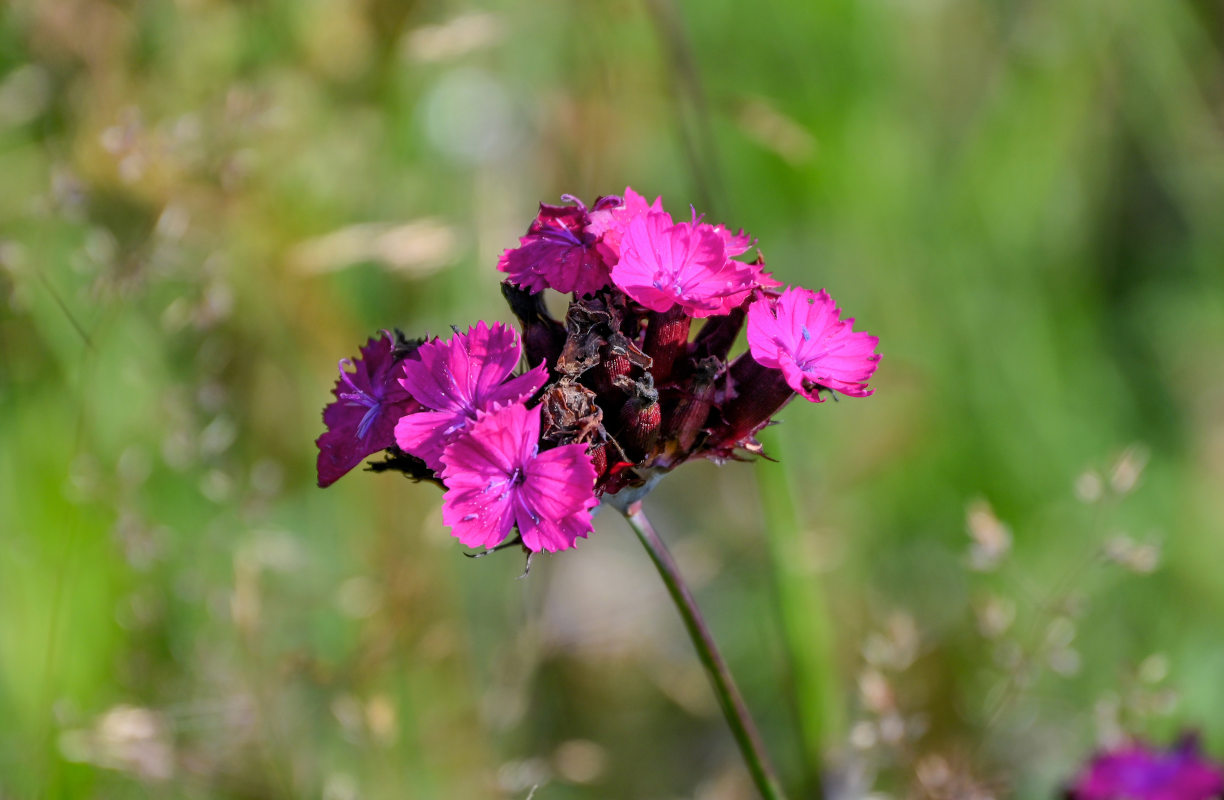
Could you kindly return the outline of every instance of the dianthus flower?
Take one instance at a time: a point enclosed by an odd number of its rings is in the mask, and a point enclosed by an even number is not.
[[[516,530],[528,551],[565,549],[590,532],[589,509],[598,498],[648,490],[657,477],[692,459],[736,460],[762,451],[755,437],[796,394],[818,401],[822,389],[863,397],[878,360],[876,337],[853,331],[828,295],[796,287],[779,292],[759,253],[752,263],[734,260],[755,244],[744,232],[702,222],[695,210],[690,221],[675,224],[658,197],[652,203],[628,186],[622,196],[600,197],[591,209],[566,194],[569,206],[542,205],[519,247],[504,252],[498,267],[507,274],[502,293],[523,328],[522,338],[505,325],[481,323],[446,340],[421,343],[396,371],[378,361],[377,391],[363,389],[346,417],[328,408],[329,431],[320,441],[320,483],[328,483],[342,472],[329,466],[341,440],[344,470],[385,446],[386,460],[370,464],[374,471],[395,470],[445,488],[444,519],[462,543],[496,548]],[[572,294],[563,320],[554,319],[543,299],[546,287]],[[747,324],[749,351],[734,358],[729,354]],[[391,441],[384,433],[388,415],[400,415]],[[704,321],[697,335],[689,336],[694,319]],[[516,375],[522,356],[531,369]],[[387,376],[399,371],[399,389]]]
[[[401,450],[423,460],[433,470],[440,471],[442,450],[481,412],[501,403],[521,401],[536,392],[548,380],[542,364],[517,377],[510,377],[520,360],[521,346],[517,332],[501,323],[490,326],[482,321],[465,333],[457,333],[448,343],[437,340],[421,344],[414,359],[403,361],[402,388],[425,409],[403,417],[394,428],[395,442]]]
[[[372,338],[360,350],[361,355],[355,359],[342,359],[339,363],[339,376],[332,391],[337,398],[323,410],[323,420],[328,429],[316,441],[319,451],[317,459],[318,486],[329,486],[369,456],[394,444],[394,429],[399,419],[417,408],[417,404],[399,384],[397,364],[412,347],[406,342],[396,343],[386,331],[378,339]]]
[[[521,287],[536,292],[548,288],[580,296],[590,294],[610,283],[609,266],[599,248],[601,233],[590,229],[591,215],[620,204],[621,198],[614,196],[598,198],[591,212],[577,197],[565,195],[562,199],[573,203],[567,207],[541,203],[538,215],[520,241],[519,247],[505,250],[498,262],[498,269],[508,275],[508,280]]]
[[[480,415],[467,432],[444,449],[441,477],[448,489],[443,498],[443,522],[452,528],[453,534],[466,546],[492,548],[504,541],[516,525],[524,547],[531,551],[555,551],[572,547],[577,538],[585,537],[592,531],[590,509],[599,503],[594,496],[595,471],[583,444],[562,445],[540,453],[541,409],[514,403]]]
[[[612,271],[612,282],[634,300],[652,311],[665,312],[678,304],[690,317],[701,318],[724,312],[731,297],[744,296],[756,286],[756,272],[751,265],[731,259],[727,254],[726,241],[714,226],[698,222],[673,223],[670,215],[659,211],[636,216],[625,230],[621,245],[620,259]]]
[[[761,296],[748,307],[747,336],[752,357],[762,366],[781,370],[790,388],[812,401],[820,402],[819,389],[831,389],[850,396],[863,397],[872,394],[866,383],[875,370],[880,356],[874,352],[879,338],[852,330],[854,319],[840,320],[840,310],[825,290],[818,293],[792,286],[776,298]]]
[[[651,212],[664,213],[661,195],[648,203],[645,197],[627,186],[619,204],[608,204],[590,213],[586,230],[590,234],[599,238],[601,251],[607,264],[615,265],[620,258],[622,238],[625,230],[634,219]]]
[[[1201,756],[1195,736],[1184,737],[1172,750],[1164,751],[1136,742],[1097,754],[1074,780],[1067,792],[1068,800],[1211,800],[1224,796],[1224,767]]]
[[[752,263],[735,261],[755,244],[744,232],[702,222],[694,209],[690,222],[675,223],[658,197],[653,203],[627,187],[623,197],[600,197],[591,209],[567,194],[568,206],[543,205],[517,247],[504,251],[497,266],[506,276],[501,292],[523,328],[522,340],[505,326],[482,323],[447,342],[427,341],[402,362],[402,395],[392,398],[384,362],[377,362],[377,377],[341,374],[356,406],[324,414],[330,430],[320,438],[320,485],[325,485],[377,447],[386,445],[385,460],[370,465],[371,471],[396,471],[443,487],[442,520],[464,545],[489,551],[520,543],[529,556],[571,548],[592,532],[591,511],[604,500],[623,513],[664,579],[706,667],[761,797],[778,797],[778,788],[744,705],[667,548],[644,515],[640,501],[660,477],[691,459],[742,460],[763,450],[755,436],[798,393],[818,402],[821,388],[863,397],[878,360],[876,337],[854,332],[827,294],[792,288],[780,293],[759,252]],[[542,294],[548,288],[572,295],[562,321],[553,317]],[[730,354],[747,321],[750,350],[733,358]],[[390,443],[381,427],[396,408],[402,414]],[[1204,800],[1198,796],[1167,795],[1140,800]],[[689,336],[693,319],[704,320],[698,334]],[[531,369],[514,375],[522,355]]]

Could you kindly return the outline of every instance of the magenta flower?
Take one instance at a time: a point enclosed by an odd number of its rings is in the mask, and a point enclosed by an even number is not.
[[[606,262],[613,265],[619,260],[623,235],[633,219],[651,212],[665,213],[660,195],[652,203],[648,203],[645,197],[639,194],[630,187],[626,187],[622,201],[615,205],[609,205],[592,211],[586,231],[600,239],[600,247]]]
[[[738,256],[748,251],[756,241],[741,229],[738,233],[732,234],[724,224],[720,223],[713,226],[715,232],[723,239],[726,252],[729,257]]]
[[[729,314],[734,310],[744,305],[756,289],[765,289],[770,290],[782,287],[782,283],[774,278],[771,273],[765,271],[763,263],[758,261],[746,264],[752,271],[752,287],[728,296],[724,299],[722,307],[718,314],[722,315]]]
[[[482,414],[463,435],[453,441],[444,451],[441,477],[448,488],[443,500],[443,520],[465,546],[492,548],[506,539],[513,527],[517,526],[524,545],[531,551],[557,551],[574,546],[577,538],[586,536],[593,530],[589,510],[597,504],[593,487],[597,476],[583,444],[568,444],[539,453],[541,406],[530,409],[519,402]]]
[[[339,363],[340,376],[332,390],[337,399],[324,409],[323,420],[328,430],[315,441],[319,451],[317,461],[318,486],[328,487],[367,457],[395,443],[394,431],[397,420],[419,407],[399,383],[394,339],[385,332],[378,338],[371,338],[361,350],[361,356],[354,360],[342,359]]]
[[[651,212],[665,213],[661,196],[648,204],[645,197],[627,186],[621,203],[592,210],[586,231],[601,238],[601,247],[606,253],[605,261],[614,265],[620,256],[622,238],[630,223],[636,218]],[[742,230],[733,234],[723,223],[711,227],[723,240],[727,257],[734,257],[747,252],[756,241]]]
[[[725,313],[731,298],[743,295],[755,287],[756,270],[750,265],[727,258],[725,240],[713,226],[695,221],[673,224],[670,215],[654,211],[634,218],[627,228],[621,244],[621,258],[612,271],[612,282],[629,296],[650,310],[664,312],[678,304],[688,315],[698,318]]]
[[[794,391],[815,402],[820,402],[819,388],[828,388],[850,396],[861,397],[871,395],[866,383],[874,372],[880,357],[875,351],[879,337],[852,331],[853,319],[840,320],[840,311],[826,291],[815,293],[799,287],[790,287],[775,299],[762,294],[749,306],[747,318],[747,337],[752,357],[763,366],[781,370],[788,384]]]
[[[536,292],[549,288],[566,293],[572,292],[580,296],[591,294],[610,283],[609,269],[599,250],[599,235],[588,230],[592,215],[621,203],[620,197],[611,196],[598,198],[591,213],[581,201],[569,194],[561,198],[574,204],[566,207],[541,203],[539,212],[525,236],[520,237],[520,247],[505,250],[498,262],[498,269],[508,275],[508,280],[521,288]]]
[[[403,361],[402,386],[425,410],[402,417],[394,429],[394,439],[402,450],[424,460],[431,469],[440,470],[442,451],[479,413],[500,404],[525,400],[547,382],[547,372],[543,363],[516,378],[510,376],[519,363],[521,348],[518,333],[500,322],[489,326],[482,321],[465,333],[458,333],[448,342],[436,340],[421,345],[414,359]]]
[[[1224,767],[1201,757],[1195,737],[1187,736],[1167,753],[1139,743],[1131,743],[1115,749],[1097,754],[1085,767],[1069,788],[1067,794],[1069,800],[1207,800],[1224,796]]]

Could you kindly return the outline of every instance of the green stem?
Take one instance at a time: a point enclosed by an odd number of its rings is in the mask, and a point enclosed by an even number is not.
[[[623,511],[626,519],[649,554],[681,616],[699,657],[709,676],[718,701],[758,791],[765,800],[784,800],[784,796],[764,749],[762,742],[744,702],[702,616],[694,598],[679,572],[677,564],[643,512],[640,501],[631,504]]]

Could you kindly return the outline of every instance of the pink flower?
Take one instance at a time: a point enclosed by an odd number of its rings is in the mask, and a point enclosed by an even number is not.
[[[587,231],[601,239],[601,248],[606,252],[605,261],[614,265],[619,258],[624,233],[633,219],[651,212],[665,213],[661,196],[648,204],[645,197],[630,187],[626,187],[622,202],[591,211]],[[712,228],[723,240],[727,257],[733,257],[746,253],[756,241],[742,230],[733,235],[725,225],[717,224]]]
[[[493,547],[505,540],[516,524],[525,546],[532,551],[557,551],[574,546],[577,538],[586,536],[593,530],[589,510],[598,504],[593,492],[596,474],[584,444],[570,444],[539,452],[541,406],[530,409],[519,402],[482,414],[465,433],[444,449],[442,479],[448,488],[443,500],[443,520],[462,543],[470,547]]]
[[[510,283],[534,292],[549,288],[566,293],[573,292],[580,296],[592,293],[610,283],[609,269],[599,250],[599,235],[588,230],[592,213],[598,213],[620,203],[620,197],[599,197],[591,213],[582,202],[573,196],[567,195],[562,197],[575,205],[560,206],[541,203],[539,212],[525,236],[520,237],[520,247],[505,250],[498,262],[498,270],[507,273]]]
[[[738,256],[748,251],[756,241],[741,229],[738,233],[732,234],[724,224],[720,223],[712,227],[723,239],[726,252],[729,257]]]
[[[648,203],[645,198],[630,187],[626,187],[622,202],[594,210],[590,214],[586,231],[600,239],[600,247],[607,263],[614,264],[619,260],[623,235],[632,220],[649,212],[664,213],[661,196],[657,197],[652,203]]]
[[[440,470],[442,451],[478,414],[494,405],[525,400],[547,382],[546,367],[542,364],[520,376],[510,377],[520,360],[521,346],[517,332],[500,322],[489,326],[482,321],[465,333],[458,333],[448,342],[436,340],[420,345],[415,358],[403,362],[404,377],[399,382],[426,410],[402,417],[394,429],[395,441],[401,449],[424,460],[431,469]]]
[[[798,287],[790,287],[775,299],[762,295],[749,306],[747,320],[747,337],[752,357],[762,366],[782,370],[789,387],[809,400],[821,402],[818,392],[821,387],[858,397],[870,395],[866,382],[874,372],[880,357],[875,351],[879,337],[852,331],[853,319],[841,320],[839,310],[825,290],[817,293]]]
[[[340,375],[332,391],[337,399],[324,409],[323,418],[328,430],[316,440],[319,451],[317,462],[318,485],[323,488],[333,483],[367,457],[394,444],[394,428],[397,420],[418,406],[397,381],[397,355],[393,338],[385,332],[379,339],[371,338],[361,350],[361,356],[354,360],[344,359],[339,362]]]
[[[642,305],[654,311],[663,312],[678,304],[691,316],[700,318],[728,312],[731,298],[744,295],[756,286],[756,269],[751,265],[728,259],[724,237],[712,226],[694,221],[674,224],[668,214],[653,211],[634,218],[627,227],[621,243],[621,258],[612,271],[612,279],[616,286]]]
[[[750,295],[757,289],[776,289],[784,284],[773,278],[772,274],[765,271],[763,261],[759,260],[746,265],[753,270],[752,281],[752,288],[730,295],[724,299],[722,308],[718,314],[722,315],[729,314],[733,310],[741,307],[748,300]]]

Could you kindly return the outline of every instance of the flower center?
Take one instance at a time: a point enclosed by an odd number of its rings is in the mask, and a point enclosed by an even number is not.
[[[354,366],[349,359],[342,359],[338,364],[342,381],[352,390],[339,393],[339,398],[348,402],[349,405],[368,408],[358,426],[357,435],[358,439],[365,439],[381,411],[382,398],[369,393],[357,386],[353,380],[352,374],[347,371],[345,367]]]

